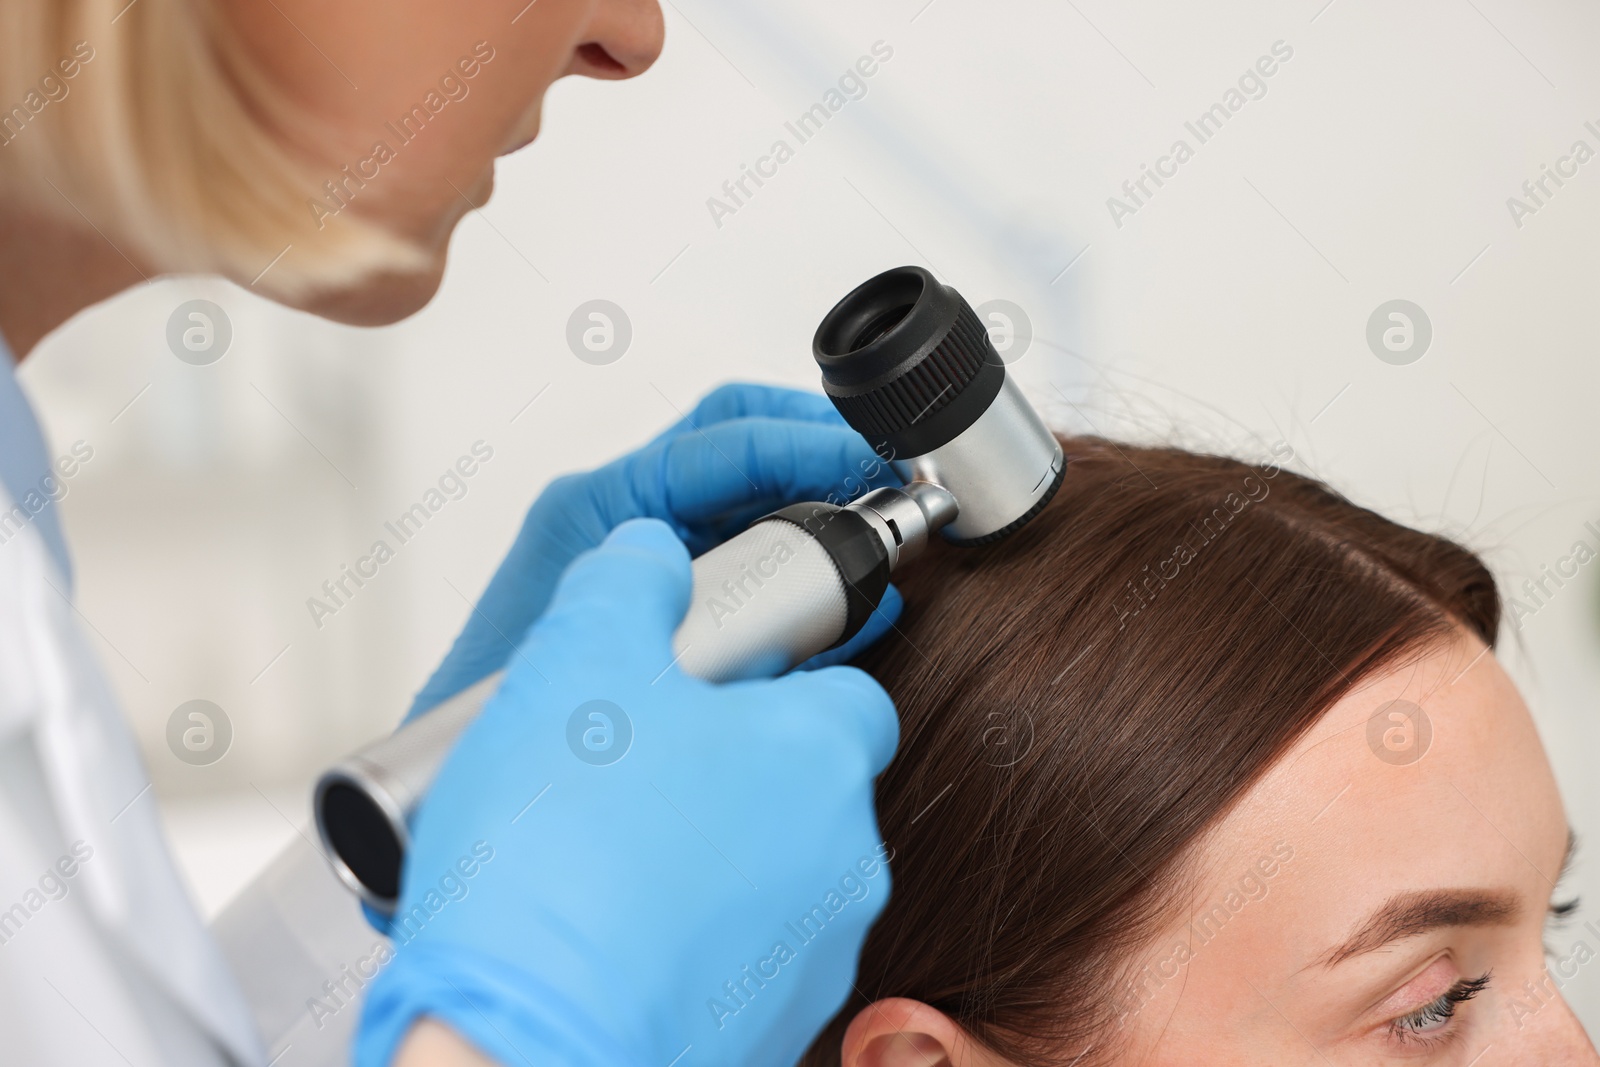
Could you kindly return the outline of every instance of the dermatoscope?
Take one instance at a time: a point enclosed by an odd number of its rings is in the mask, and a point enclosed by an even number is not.
[[[958,293],[921,267],[905,266],[880,274],[850,292],[823,318],[812,343],[825,391],[843,417],[902,478],[903,487],[876,489],[847,504],[807,502],[776,511],[694,560],[690,609],[674,637],[677,666],[687,674],[716,682],[780,673],[856,635],[877,608],[895,569],[918,555],[935,531],[957,546],[983,545],[1006,537],[1042,510],[1060,486],[1066,465],[1059,443],[1010,377],[978,316]],[[338,877],[375,909],[388,915],[397,903],[410,818],[455,741],[499,685],[496,673],[346,758],[317,781],[313,805],[321,842]]]

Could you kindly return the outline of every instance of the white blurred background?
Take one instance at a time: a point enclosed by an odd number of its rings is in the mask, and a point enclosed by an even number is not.
[[[927,265],[976,303],[998,297],[1025,308],[1037,337],[1012,369],[1058,425],[1260,454],[1284,438],[1308,468],[1392,518],[1453,533],[1487,556],[1511,595],[1582,540],[1600,548],[1600,466],[1594,461],[1600,158],[1585,164],[1518,226],[1506,200],[1600,128],[1600,10],[1561,0],[1313,0],[1219,4],[940,0],[671,0],[666,56],[633,84],[563,82],[551,92],[540,142],[501,165],[495,199],[462,225],[443,292],[416,318],[384,331],[347,330],[282,310],[223,283],[186,279],[152,284],[81,316],[40,347],[20,372],[59,453],[81,438],[95,450],[64,503],[81,607],[140,736],[174,844],[204,909],[211,914],[306,823],[308,783],[328,760],[391,727],[459,629],[537,490],[556,473],[597,464],[646,439],[713,385],[736,377],[811,385],[810,333],[832,301],[872,273],[907,261]],[[1507,636],[1504,654],[1533,705],[1581,837],[1600,841],[1598,565],[1586,566]],[[479,439],[495,458],[336,615],[315,626],[306,604]],[[719,227],[706,202],[768,147],[878,41],[894,52],[852,100]],[[180,763],[165,745],[168,715],[195,697],[221,705],[236,731],[228,756],[205,768]],[[225,308],[235,337],[220,363],[191,367],[167,350],[165,324],[177,304],[199,296]],[[633,324],[631,348],[608,367],[577,360],[564,341],[569,314],[595,297],[619,303]],[[1416,302],[1432,321],[1431,347],[1409,366],[1380,362],[1364,337],[1369,314],[1396,297]],[[1280,40],[1293,54],[1205,145],[1185,129]],[[1181,137],[1196,154],[1118,227],[1106,202]],[[1600,968],[1586,968],[1565,988],[1593,1033],[1600,1030]],[[1600,902],[1600,860],[1581,857],[1570,888]]]

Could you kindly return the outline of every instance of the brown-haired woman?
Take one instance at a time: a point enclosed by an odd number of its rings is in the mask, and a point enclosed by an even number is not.
[[[878,784],[881,827],[893,854],[894,892],[864,951],[855,995],[806,1057],[808,1066],[993,1065],[1600,1064],[1600,1059],[1544,969],[1542,934],[1571,844],[1562,804],[1528,711],[1492,653],[1500,612],[1494,580],[1478,558],[1450,541],[1401,527],[1277,466],[1080,438],[1064,441],[1071,466],[1059,496],[1026,530],[994,548],[938,551],[907,573],[901,629],[863,662],[891,692],[902,715],[902,747]]]

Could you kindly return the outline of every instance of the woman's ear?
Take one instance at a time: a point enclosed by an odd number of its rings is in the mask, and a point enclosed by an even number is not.
[[[1000,1067],[1004,1063],[980,1047],[948,1016],[923,1003],[903,998],[890,998],[874,1002],[857,1014],[846,1031],[841,1048],[841,1067]]]

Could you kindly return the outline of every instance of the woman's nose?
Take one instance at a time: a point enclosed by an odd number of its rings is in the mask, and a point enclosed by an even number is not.
[[[1509,1054],[1506,1063],[1542,1067],[1600,1067],[1600,1055],[1564,998],[1557,997],[1528,1019],[1525,1026],[1505,1046]]]
[[[569,65],[568,74],[613,80],[632,78],[646,71],[660,55],[663,45],[664,28],[661,8],[656,0],[600,0]]]

